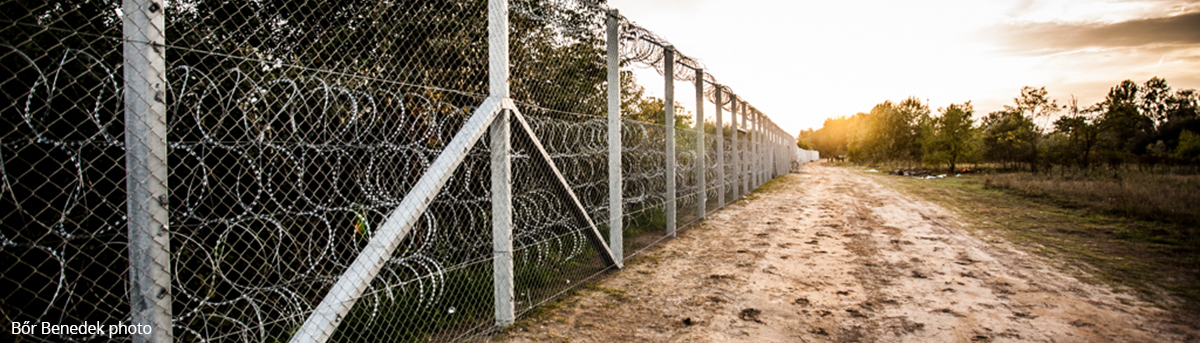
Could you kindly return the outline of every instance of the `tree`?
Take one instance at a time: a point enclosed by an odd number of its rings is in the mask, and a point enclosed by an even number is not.
[[[864,113],[860,112],[851,117],[847,126],[847,155],[849,159],[858,162],[874,162],[878,160],[880,156],[878,145],[881,140],[877,137],[878,135],[876,127],[877,123],[876,117],[884,110],[880,108],[893,106],[889,100],[883,103],[875,106],[871,112]]]
[[[988,114],[983,120],[983,133],[982,142],[984,146],[984,157],[989,160],[1003,163],[1007,166],[1018,163],[1028,163],[1032,171],[1036,159],[1036,141],[1039,134],[1036,126],[1031,118],[1025,116],[1022,112],[1006,111],[996,111]]]
[[[1198,104],[1200,97],[1195,90],[1191,89],[1176,90],[1165,101],[1164,120],[1159,123],[1156,129],[1157,133],[1157,140],[1165,142],[1166,148],[1172,149],[1182,142],[1182,135],[1184,131],[1200,132],[1200,108]]]
[[[1078,164],[1084,168],[1089,167],[1092,153],[1100,139],[1101,127],[1097,124],[1097,119],[1093,114],[1097,112],[1096,108],[1080,110],[1076,100],[1073,96],[1069,109],[1071,113],[1055,121],[1055,132],[1065,135],[1068,153],[1062,157],[1075,156],[1078,160]]]
[[[903,160],[908,161],[920,160],[921,152],[919,138],[920,134],[919,119],[929,114],[929,109],[914,96],[898,103],[888,101],[878,104],[868,113],[860,113],[852,117],[848,130],[848,148],[851,159],[870,162]]]
[[[639,85],[632,71],[623,69],[620,73],[621,88],[620,101],[620,112],[625,116],[629,116],[629,114],[638,111],[638,107],[644,99],[645,88]]]
[[[1200,119],[1200,93],[1193,89],[1178,90],[1167,100],[1166,113],[1166,122],[1186,122]]]
[[[796,141],[796,146],[801,149],[808,150],[816,150],[815,145],[813,142],[813,136],[815,135],[815,131],[812,129],[806,129],[808,130],[803,130],[798,133]]]
[[[1138,105],[1139,86],[1131,80],[1126,80],[1112,88],[1106,97],[1099,105],[1101,115],[1099,124],[1103,133],[1103,147],[1110,164],[1116,165],[1121,163],[1133,156],[1142,154],[1147,144],[1153,138],[1154,128],[1154,123],[1152,119],[1142,113]]]
[[[1021,96],[1014,99],[1014,106],[1004,106],[1004,111],[1018,114],[1034,123],[1029,144],[1024,146],[1030,150],[1022,154],[1027,161],[1032,171],[1036,171],[1040,161],[1038,147],[1044,131],[1042,127],[1048,127],[1051,119],[1061,109],[1057,104],[1056,100],[1049,98],[1045,87],[1035,88],[1030,86],[1026,86],[1021,89]],[[1040,118],[1042,126],[1036,125]]]
[[[889,152],[900,159],[920,161],[922,153],[920,143],[921,132],[919,122],[921,118],[928,117],[931,113],[930,108],[915,97],[910,97],[899,103],[896,107],[896,113],[885,122],[886,135],[891,141],[891,148]]]
[[[1005,111],[1013,112],[1017,112],[1035,121],[1039,119],[1043,120],[1043,126],[1048,126],[1050,118],[1061,109],[1057,105],[1056,100],[1049,98],[1045,87],[1035,88],[1030,86],[1026,86],[1021,89],[1021,96],[1014,99],[1014,106],[1005,106]]]
[[[974,139],[976,132],[973,119],[974,110],[969,101],[961,105],[953,104],[944,109],[940,109],[941,115],[937,117],[924,117],[922,128],[922,145],[925,162],[933,164],[948,163],[950,172],[955,172],[957,163],[973,155],[975,148]]]
[[[636,107],[631,112],[623,112],[623,116],[627,119],[660,125],[665,124],[665,103],[664,99],[653,97],[640,99]],[[694,117],[686,112],[682,104],[677,101],[674,106],[675,115],[674,126],[676,130],[693,130]]]
[[[1188,160],[1195,161],[1200,158],[1200,135],[1195,134],[1190,131],[1184,131],[1180,136],[1179,143],[1175,151],[1175,157],[1186,161]]]
[[[812,134],[812,142],[815,150],[819,151],[821,155],[832,157],[845,156],[848,152],[848,131],[851,119],[845,115],[833,118],[829,118],[824,121],[823,126]]]
[[[1139,89],[1139,96],[1137,104],[1142,113],[1146,115],[1157,124],[1161,124],[1167,120],[1168,107],[1172,96],[1170,87],[1165,80],[1156,76],[1145,82],[1144,86]]]

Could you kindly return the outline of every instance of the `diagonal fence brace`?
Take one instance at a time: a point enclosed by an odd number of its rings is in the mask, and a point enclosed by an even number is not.
[[[399,244],[404,239],[452,174],[460,165],[470,150],[487,130],[502,108],[502,103],[511,101],[489,96],[475,111],[465,124],[456,134],[371,238],[369,242],[340,277],[323,300],[313,311],[289,342],[294,343],[318,343],[327,341],[385,264]]]
[[[622,269],[621,260],[614,255],[604,240],[601,234],[566,180],[522,114],[514,106],[506,109],[511,111],[510,117],[520,124],[521,129],[515,137],[519,136],[535,147],[542,160],[552,172],[567,197],[571,200],[576,217],[588,225],[588,229],[586,235],[592,245],[603,257],[607,266]],[[506,105],[511,104],[510,100],[505,100]]]

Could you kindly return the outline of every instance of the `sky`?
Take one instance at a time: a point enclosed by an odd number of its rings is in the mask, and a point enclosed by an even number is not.
[[[1141,84],[1155,75],[1166,79],[1173,89],[1200,89],[1200,0],[1084,0],[1020,1],[972,0],[870,1],[722,0],[609,0],[609,5],[628,18],[671,42],[678,51],[701,60],[718,82],[728,86],[794,136],[801,129],[820,128],[825,118],[867,111],[885,100],[899,101],[915,95],[935,110],[970,100],[978,118],[1013,102],[1023,86],[1044,87],[1061,106],[1074,96],[1082,108],[1102,100],[1109,89],[1127,78]],[[662,97],[662,78],[651,72],[637,72],[638,82],[647,88],[647,95]],[[677,90],[676,100],[686,104],[692,98]]]

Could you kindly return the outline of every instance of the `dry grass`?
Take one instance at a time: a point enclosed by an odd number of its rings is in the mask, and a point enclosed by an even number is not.
[[[1200,239],[1197,235],[1198,176],[1142,175],[1121,178],[1079,177],[1075,179],[1028,174],[965,175],[959,178],[923,180],[872,173],[873,178],[884,184],[955,210],[964,219],[972,223],[967,229],[974,235],[1001,237],[1021,249],[1043,257],[1049,263],[1086,281],[1108,284],[1119,290],[1129,290],[1162,307],[1179,311],[1181,318],[1191,318],[1200,313]]]
[[[1052,175],[1025,173],[1014,173],[987,175],[983,177],[985,187],[1006,190],[1025,197],[1045,198],[1058,202],[1062,206],[1084,208],[1126,217],[1196,226],[1200,226],[1200,175],[1179,175],[1128,172],[1121,174],[1100,175],[1096,174]],[[1197,232],[1181,232],[1187,236],[1194,236]]]

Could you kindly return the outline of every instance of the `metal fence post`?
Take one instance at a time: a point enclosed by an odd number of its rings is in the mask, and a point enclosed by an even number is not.
[[[608,120],[607,137],[608,151],[609,217],[609,239],[610,249],[617,260],[618,266],[623,265],[623,209],[622,150],[620,100],[621,86],[619,64],[619,12],[615,9],[610,9],[608,14],[606,23],[607,27],[607,60],[608,68],[607,72]]]
[[[781,170],[780,164],[783,159],[781,154],[783,149],[784,138],[778,127],[775,128],[776,138],[776,143],[775,147],[773,151],[775,152],[773,160],[775,165],[775,175],[778,176],[784,174]]]
[[[725,194],[727,187],[727,182],[725,174],[724,145],[723,140],[724,136],[723,131],[723,122],[722,88],[720,85],[714,84],[715,100],[716,132],[717,136],[716,142],[717,158],[716,162],[717,166],[717,179],[719,184],[718,199],[718,207],[725,207]]]
[[[743,100],[741,103],[742,122],[742,126],[746,131],[745,136],[740,144],[742,145],[739,167],[739,177],[742,190],[742,195],[748,195],[751,190],[750,186],[751,154],[751,140],[750,113],[747,109],[747,105]]]
[[[772,153],[774,145],[774,134],[771,129],[771,124],[764,114],[764,129],[763,160],[763,183],[773,178]]]
[[[765,143],[765,136],[763,126],[763,119],[761,114],[756,109],[754,114],[755,118],[755,142],[756,140],[755,149],[756,166],[755,173],[755,189],[763,184],[763,175],[764,171],[763,162],[764,161],[763,154],[763,146]]]
[[[514,323],[514,275],[512,253],[512,200],[511,196],[510,121],[511,112],[507,109],[501,109],[497,117],[490,126],[491,173],[493,242],[493,274],[495,317],[495,324],[500,327],[506,327]],[[508,0],[489,0],[488,22],[489,34],[489,82],[490,96],[507,99],[509,94]]]
[[[515,307],[513,302],[514,292],[514,282],[512,234],[511,179],[511,160],[509,152],[511,145],[509,110],[501,110],[489,129],[491,157],[492,226],[493,244],[493,275],[495,318],[495,325],[505,328],[514,322]]]
[[[751,175],[752,183],[751,188],[755,189],[760,185],[759,178],[759,172],[761,169],[759,151],[761,134],[760,129],[760,118],[755,110],[751,108],[752,127],[752,166]]]
[[[774,151],[776,144],[776,137],[770,122],[768,121],[766,128],[766,132],[765,136],[767,144],[764,146],[765,170],[765,176],[764,180],[769,180],[775,176],[774,169]]]
[[[795,141],[788,136],[786,131],[781,128],[779,129],[780,139],[778,151],[779,157],[778,164],[779,162],[779,175],[786,175],[790,167],[790,161],[791,159],[788,155],[788,144]],[[795,146],[793,142],[791,146]]]
[[[755,169],[755,189],[763,184],[762,176],[764,171],[763,162],[763,158],[762,154],[763,150],[764,141],[763,119],[761,113],[754,109],[755,127],[755,160],[756,164]]]
[[[764,144],[762,118],[761,113],[755,109],[753,110],[754,122],[754,156],[755,160],[754,179],[754,188],[757,188],[763,184],[762,177],[763,170],[762,145]]]
[[[132,342],[172,342],[172,310],[169,216],[167,205],[168,193],[166,92],[165,33],[164,5],[156,0],[126,0],[123,4],[123,33],[126,170],[129,270],[130,324],[150,327],[149,332],[131,334]]]
[[[753,175],[755,159],[754,139],[755,135],[754,128],[755,130],[754,121],[755,119],[752,110],[744,103],[746,112],[747,126],[747,140],[746,180],[746,192],[747,194],[751,193],[756,186],[754,183]]]
[[[666,165],[665,175],[666,187],[666,234],[671,237],[676,237],[676,198],[675,169],[676,155],[674,121],[674,50],[673,46],[668,45],[663,47],[664,51],[664,84],[665,88],[664,99],[665,133]]]
[[[730,113],[731,117],[731,141],[733,153],[732,158],[733,167],[731,171],[733,176],[733,193],[735,200],[742,195],[741,178],[741,167],[742,155],[741,140],[739,130],[739,117],[744,121],[744,116],[739,116],[739,103],[737,97],[731,94],[730,97],[731,109]]]
[[[763,113],[759,112],[758,115],[761,120],[760,127],[760,131],[761,135],[759,148],[760,152],[760,185],[765,184],[769,177],[769,155],[770,133],[768,129],[769,125],[769,121]]]
[[[748,165],[747,176],[748,180],[747,193],[749,193],[758,186],[757,181],[757,164],[758,160],[757,151],[757,140],[758,136],[757,131],[757,121],[758,119],[753,109],[747,108],[747,117],[750,122],[748,125],[748,153],[749,157],[747,165]]]
[[[746,138],[746,159],[745,163],[746,167],[746,194],[751,193],[756,187],[753,176],[756,154],[755,156],[756,129],[755,122],[757,119],[754,115],[753,108],[747,103],[743,103],[743,109],[747,121],[746,126],[747,135]]]
[[[773,124],[768,130],[770,141],[769,139],[770,144],[768,147],[767,152],[769,160],[768,166],[769,168],[769,175],[771,179],[777,176],[777,167],[775,163],[775,158],[778,152],[778,134],[774,129]]]
[[[789,160],[786,155],[787,150],[786,147],[788,140],[789,140],[785,132],[781,129],[777,129],[779,133],[779,144],[777,148],[777,162],[779,165],[777,173],[780,175],[783,175],[787,173],[787,169],[786,165],[791,165],[785,161]]]
[[[696,144],[696,158],[697,162],[695,171],[699,188],[697,203],[697,210],[698,218],[702,220],[706,217],[707,193],[707,184],[706,175],[707,171],[706,160],[706,149],[704,115],[704,73],[703,69],[695,68],[696,108],[696,129],[697,133]]]

